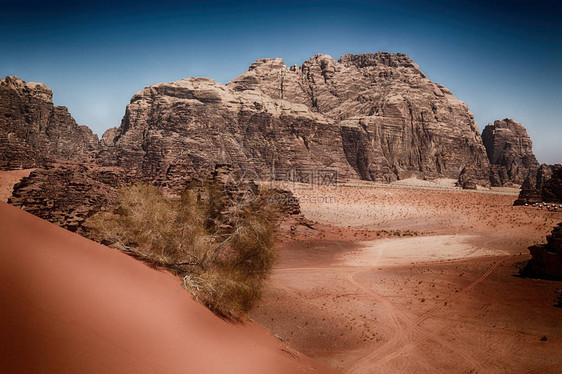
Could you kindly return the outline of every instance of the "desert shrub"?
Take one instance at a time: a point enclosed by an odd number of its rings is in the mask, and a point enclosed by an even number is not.
[[[269,204],[265,193],[254,200],[241,204],[228,198],[223,187],[215,181],[209,181],[184,191],[179,198],[167,199],[157,187],[144,184],[137,184],[121,188],[112,210],[98,213],[88,219],[85,226],[101,242],[125,251],[154,265],[164,267],[183,277],[184,286],[211,309],[222,316],[237,318],[252,308],[260,298],[264,282],[269,274],[275,259],[274,249],[277,211],[276,207]]]
[[[250,310],[255,306],[256,302],[260,300],[263,286],[263,279],[254,277],[235,267],[223,264],[216,264],[216,265],[204,268],[197,272],[189,273],[183,277],[183,281],[184,287],[192,292],[196,298],[205,304],[209,309],[222,316],[230,318],[238,318],[240,312],[246,312]]]
[[[121,188],[118,193],[115,209],[110,212],[101,212],[91,217],[86,223],[86,227],[99,233],[104,243],[112,245],[120,249],[134,250],[137,254],[158,263],[165,264],[172,264],[180,262],[187,262],[193,259],[211,245],[210,240],[203,227],[204,218],[193,200],[184,196],[178,201],[173,201],[166,199],[157,187],[141,184],[137,184]]]

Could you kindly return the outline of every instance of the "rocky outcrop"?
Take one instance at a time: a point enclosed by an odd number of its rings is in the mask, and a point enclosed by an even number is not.
[[[457,186],[461,187],[464,189],[472,190],[476,190],[478,186],[477,185],[473,178],[474,174],[475,176],[478,171],[476,169],[469,167],[465,167],[461,172],[458,179]]]
[[[52,164],[35,171],[15,185],[12,196],[8,202],[35,215],[72,231],[79,230],[84,220],[107,205],[114,196],[116,188],[121,184],[132,180],[123,170],[116,168],[103,168],[96,165],[76,164]]]
[[[52,100],[52,91],[41,83],[25,82],[15,76],[8,76],[4,79],[0,79],[0,170],[6,170],[37,167],[49,162],[71,160],[77,161],[84,160],[94,155],[99,146],[97,137],[87,126],[79,126],[68,112],[67,107],[54,106]]]
[[[552,171],[552,174],[550,178],[544,182],[542,189],[542,193],[543,201],[562,203],[562,165],[556,164],[551,167]]]
[[[528,276],[551,279],[562,280],[562,223],[559,223],[553,230],[551,235],[547,235],[547,244],[528,247],[532,257],[522,272],[523,275]]]
[[[525,128],[519,123],[511,119],[507,118],[503,120],[497,120],[492,124],[486,126],[482,134],[482,138],[491,166],[490,180],[492,186],[508,186],[512,184],[522,184],[525,180],[529,173],[538,169],[539,165],[532,151],[532,142]]]
[[[407,55],[380,52],[375,54],[345,55],[337,61],[327,55],[316,55],[300,66],[286,67],[281,59],[264,59],[256,61],[247,71],[226,85],[238,92],[258,92],[270,97],[304,105],[312,111],[320,114],[339,127],[343,149],[347,161],[362,179],[380,181],[391,181],[415,176],[421,178],[435,178],[439,177],[458,178],[460,172],[469,164],[477,172],[470,177],[484,186],[489,183],[489,163],[473,116],[464,103],[455,98],[448,89],[429,80]]]
[[[543,164],[535,171],[531,171],[522,185],[518,199],[513,203],[516,205],[522,205],[526,203],[530,204],[543,202],[562,203],[562,165],[558,164],[552,165]]]
[[[264,177],[273,169],[307,169],[328,168],[337,169],[341,178],[359,178],[348,162],[343,149],[339,127],[322,115],[313,112],[304,105],[272,98],[262,93],[253,91],[240,92],[205,78],[188,78],[180,81],[149,86],[132,98],[120,127],[109,135],[103,137],[104,149],[99,155],[104,165],[116,165],[154,179],[161,185],[172,189],[179,188],[194,177],[210,173],[216,164],[230,164],[234,169],[251,172],[260,177]]]
[[[99,211],[111,207],[116,197],[119,187],[135,183],[146,183],[156,185],[166,190],[158,181],[118,167],[106,167],[93,163],[60,163],[48,165],[34,171],[14,186],[12,197],[7,202],[66,229],[94,239],[91,232],[84,229],[83,225],[87,218]],[[211,173],[201,177],[195,176],[184,185],[184,189],[203,191],[206,182],[216,183],[226,198],[224,213],[234,215],[242,206],[260,198],[260,189],[252,178],[238,178],[230,165],[218,164]],[[290,216],[305,225],[309,225],[301,213],[298,199],[289,191],[277,188],[268,190],[267,203],[275,205],[283,215]],[[167,189],[168,193],[172,192],[177,197],[181,191]]]

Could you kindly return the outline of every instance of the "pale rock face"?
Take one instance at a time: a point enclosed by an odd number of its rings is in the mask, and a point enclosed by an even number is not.
[[[316,55],[298,67],[287,68],[281,59],[265,59],[256,61],[249,70],[226,85],[238,92],[257,91],[276,99],[282,99],[306,105],[312,111],[320,113],[339,127],[346,159],[363,180],[389,181],[416,176],[422,178],[448,177],[457,178],[462,170],[469,165],[477,172],[470,178],[481,184],[488,185],[489,163],[474,119],[466,104],[455,98],[448,89],[429,80],[406,54],[379,53],[374,54],[344,55],[337,61],[327,55]]]
[[[531,171],[538,169],[539,165],[532,151],[532,142],[523,125],[511,119],[507,118],[503,120],[497,120],[492,124],[487,125],[484,129],[482,136],[484,145],[486,149],[491,166],[491,172],[490,176],[492,185],[497,186],[509,185],[513,183],[518,184],[522,184]]]
[[[92,157],[98,149],[98,140],[88,127],[78,125],[69,113],[66,107],[54,106],[52,100],[52,91],[43,84],[32,82],[27,83],[14,76],[9,76],[4,79],[0,79],[0,170],[7,170],[43,166],[46,162],[67,160],[80,161]]]
[[[305,105],[272,98],[258,91],[239,92],[206,78],[190,78],[175,82],[152,85],[132,97],[121,125],[114,134],[114,141],[107,142],[115,145],[101,152],[100,157],[106,165],[118,165],[152,177],[163,186],[174,187],[184,184],[194,176],[200,176],[210,173],[216,164],[229,164],[235,169],[246,169],[263,177],[273,168],[336,168],[342,178],[359,178],[347,162],[341,143],[339,127],[323,116],[310,110]]]

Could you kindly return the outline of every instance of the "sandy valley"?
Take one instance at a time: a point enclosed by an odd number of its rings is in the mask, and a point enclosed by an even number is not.
[[[263,302],[252,316],[294,348],[346,373],[434,372],[487,373],[553,373],[562,370],[559,352],[562,345],[562,309],[555,307],[562,285],[558,282],[517,277],[520,265],[529,258],[527,246],[544,241],[545,236],[562,217],[562,213],[512,205],[518,190],[507,188],[469,192],[455,189],[446,182],[402,183],[392,185],[358,184],[323,190],[295,186],[294,191],[300,198],[304,215],[317,223],[318,232],[299,231],[280,245],[280,257]]]

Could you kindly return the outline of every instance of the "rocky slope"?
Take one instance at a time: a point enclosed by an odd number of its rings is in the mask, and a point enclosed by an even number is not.
[[[490,179],[493,186],[505,186],[513,183],[518,184],[522,184],[529,173],[538,169],[539,165],[532,151],[532,142],[525,128],[519,123],[511,119],[507,118],[503,120],[497,120],[492,124],[487,125],[484,129],[482,135],[483,142],[491,165]]]
[[[468,164],[474,168],[470,179],[486,186],[489,182],[489,164],[476,123],[466,104],[458,100],[444,86],[434,83],[423,74],[415,63],[406,55],[379,52],[375,54],[345,55],[337,61],[327,55],[316,55],[300,66],[286,67],[281,59],[263,59],[256,62],[244,73],[226,85],[239,93],[258,92],[275,99],[281,99],[304,105],[314,112],[321,114],[329,121],[338,127],[346,159],[360,177],[367,180],[390,181],[415,176],[423,178],[450,177],[455,179]]]
[[[54,106],[52,100],[52,91],[41,83],[25,82],[15,76],[8,76],[4,79],[0,79],[0,170],[6,170],[36,167],[43,165],[47,162],[69,160],[80,161],[92,156],[98,149],[99,143],[97,138],[88,127],[78,125],[69,113],[66,107]]]

